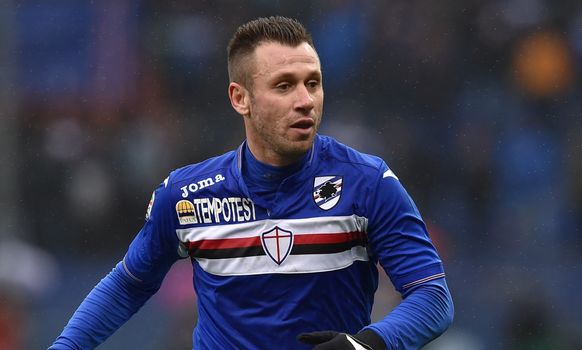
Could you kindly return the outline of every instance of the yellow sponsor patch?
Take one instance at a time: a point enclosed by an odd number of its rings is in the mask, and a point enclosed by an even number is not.
[[[176,211],[179,221],[180,225],[193,224],[199,222],[197,220],[193,203],[187,200],[180,200],[176,205]]]

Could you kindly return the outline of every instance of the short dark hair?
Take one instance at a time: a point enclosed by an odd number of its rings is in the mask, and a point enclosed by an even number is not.
[[[301,23],[297,20],[281,16],[271,16],[258,18],[242,25],[236,30],[227,47],[228,65],[228,71],[230,82],[237,82],[250,89],[251,81],[249,78],[250,59],[256,47],[265,42],[275,42],[294,47],[306,42],[315,49],[311,35]]]

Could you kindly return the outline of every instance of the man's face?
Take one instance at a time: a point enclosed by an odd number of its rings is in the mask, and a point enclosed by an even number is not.
[[[245,118],[245,128],[249,147],[256,158],[265,163],[278,166],[290,164],[300,159],[311,147],[322,117],[323,101],[322,75],[319,59],[314,49],[308,43],[303,43],[295,48],[272,42],[259,45],[255,50],[254,65],[251,76],[249,113]]]

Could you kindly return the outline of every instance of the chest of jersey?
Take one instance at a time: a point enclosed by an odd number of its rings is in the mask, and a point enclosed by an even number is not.
[[[367,220],[361,211],[361,185],[357,177],[338,170],[337,174],[316,174],[306,181],[283,181],[272,202],[266,203],[249,192],[235,179],[229,181],[228,176],[220,175],[221,180],[196,191],[189,191],[190,184],[183,184],[176,192],[175,199],[178,238],[187,249],[191,258],[196,259],[202,269],[209,273],[225,276],[266,274],[275,273],[310,273],[335,270],[347,267],[355,261],[367,261]]]

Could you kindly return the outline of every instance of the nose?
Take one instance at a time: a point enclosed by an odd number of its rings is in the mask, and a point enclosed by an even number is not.
[[[295,109],[304,112],[305,115],[314,108],[314,99],[309,90],[304,85],[299,85],[296,90],[296,94]]]

